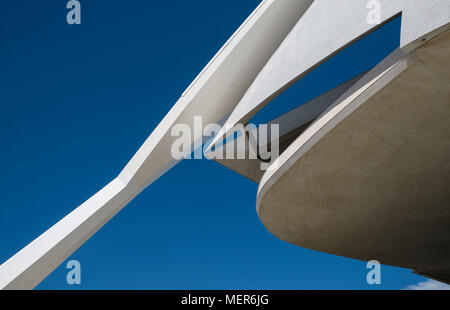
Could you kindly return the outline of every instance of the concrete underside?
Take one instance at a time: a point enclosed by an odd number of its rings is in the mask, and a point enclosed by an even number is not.
[[[381,82],[372,85],[354,100],[364,100],[355,110],[332,127],[311,146],[306,147],[307,143],[293,144],[290,148],[296,148],[289,158],[282,163],[278,170],[260,184],[257,207],[260,218],[269,231],[279,238],[296,245],[315,250],[366,261],[375,259],[384,264],[413,269],[417,272],[444,281],[450,281],[450,32],[446,32],[414,52],[405,69],[394,76],[380,78]],[[383,85],[383,79],[389,79]]]

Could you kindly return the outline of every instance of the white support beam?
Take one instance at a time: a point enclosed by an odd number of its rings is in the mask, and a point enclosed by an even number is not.
[[[172,157],[170,152],[173,141],[177,138],[171,136],[171,128],[176,124],[186,124],[192,128],[195,115],[203,116],[203,121],[207,123],[216,123],[232,111],[262,68],[309,6],[313,0],[264,0],[223,47],[189,87],[117,178],[91,198],[11,258],[0,266],[0,289],[32,289],[106,223],[131,200],[149,185],[177,163]],[[194,136],[194,141],[202,137]]]

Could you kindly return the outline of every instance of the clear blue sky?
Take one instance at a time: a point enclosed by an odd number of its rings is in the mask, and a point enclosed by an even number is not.
[[[259,3],[259,0],[131,1],[80,0],[82,7],[82,24],[69,26],[66,22],[66,0],[37,1],[23,0],[1,0],[0,8],[0,127],[2,175],[0,179],[0,263],[6,260],[112,180],[129,160],[190,83],[222,45]],[[190,160],[180,164],[146,190],[69,258],[82,262],[82,285],[74,287],[65,283],[65,263],[39,285],[39,289],[398,289],[425,280],[407,270],[382,266],[382,286],[373,287],[366,284],[366,263],[308,250],[288,244],[271,235],[259,221],[255,209],[257,185],[216,163],[205,160]],[[263,121],[297,106],[373,66],[399,44],[400,21],[395,21],[322,66],[267,107],[254,120]]]

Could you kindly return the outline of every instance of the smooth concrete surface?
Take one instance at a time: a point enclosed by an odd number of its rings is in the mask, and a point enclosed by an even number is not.
[[[407,53],[449,28],[450,16],[450,0],[434,0],[430,1],[416,0],[380,0],[381,25],[369,24],[367,18],[370,11],[367,7],[368,1],[356,0],[316,0],[292,30],[257,77],[227,121],[226,125],[213,141],[211,147],[229,133],[227,129],[238,123],[245,123],[256,113],[277,96],[306,75],[322,63],[356,41],[395,17],[401,15],[402,19],[401,36],[401,48]]]
[[[298,138],[280,157],[280,167],[275,171],[266,172],[259,186],[257,202],[257,208],[261,221],[272,234],[290,243],[310,249],[366,261],[377,260],[384,264],[413,269],[418,273],[444,281],[450,281],[450,137],[450,32],[446,32],[408,55],[399,49],[366,75]]]

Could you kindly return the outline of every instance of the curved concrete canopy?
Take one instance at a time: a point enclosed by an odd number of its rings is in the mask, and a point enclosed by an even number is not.
[[[210,148],[226,136],[236,124],[246,122],[259,110],[281,93],[316,67],[340,51],[379,26],[368,23],[367,18],[368,14],[367,1],[355,0],[346,0],[344,5],[342,0],[316,0],[298,22],[274,54],[253,83],[226,122],[224,128],[211,143]],[[401,13],[402,17],[401,38],[401,48],[406,52],[412,51],[423,43],[449,28],[450,14],[450,2],[446,0],[425,1],[421,0],[380,0],[381,25]]]
[[[264,175],[258,190],[257,209],[261,220],[270,232],[287,242],[311,249],[367,261],[375,259],[385,264],[414,269],[423,274],[432,275],[441,280],[450,281],[450,160],[450,30],[407,56],[399,49],[359,81],[293,143],[279,158],[279,168]]]

